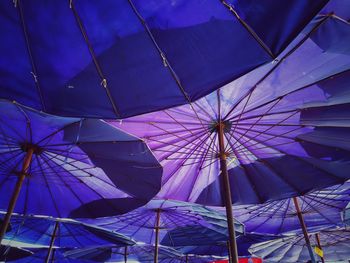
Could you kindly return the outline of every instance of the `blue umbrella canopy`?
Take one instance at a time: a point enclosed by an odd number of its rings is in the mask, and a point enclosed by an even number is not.
[[[65,253],[68,251],[64,249],[53,249],[52,257],[50,261],[49,262],[71,263],[91,263],[95,261],[86,260],[78,259],[80,260],[70,258],[65,256]],[[45,262],[45,258],[47,254],[47,249],[41,248],[43,249],[33,249],[33,254],[15,261],[13,262],[20,263],[40,263]]]
[[[14,211],[23,214],[35,214],[48,215],[56,217],[94,217],[127,212],[138,206],[143,205],[159,191],[162,169],[146,145],[143,141],[112,127],[106,123],[99,120],[67,118],[53,116],[38,112],[15,103],[0,100],[0,197],[0,209],[6,209],[17,181],[24,175],[22,187]],[[27,162],[29,152],[31,161]],[[26,163],[27,167],[20,169]]]
[[[48,247],[54,235],[53,247],[66,248],[79,248],[83,247],[101,245],[128,246],[133,245],[135,242],[123,235],[94,226],[81,223],[73,220],[65,219],[58,219],[46,217],[32,216],[25,216],[13,215],[10,222],[11,230],[6,233],[5,238],[9,244],[16,244],[16,242],[27,243],[31,247]],[[55,231],[56,224],[58,229]]]
[[[301,235],[295,235],[261,243],[259,243],[251,246],[249,250],[252,254],[262,257],[264,262],[282,262],[289,263],[301,262],[306,263],[309,259],[309,255],[305,243],[304,237]],[[346,229],[334,229],[332,230],[325,230],[318,233],[325,261],[328,262],[340,262],[344,261],[347,262],[350,258],[350,231]],[[309,236],[313,241],[314,247],[318,246],[313,234]],[[316,259],[320,260],[319,255]]]
[[[284,200],[269,202],[265,204],[258,205],[238,206],[235,207],[235,215],[245,226],[247,232],[255,232],[273,234],[277,235],[292,232],[301,233],[301,228],[296,209],[293,203],[292,199],[284,199]],[[319,191],[315,191],[306,195],[298,197],[299,206],[305,222],[306,226],[309,231],[315,231],[326,228],[339,226],[343,225],[341,218],[341,212],[350,200],[350,183],[348,183],[327,188]]]
[[[159,232],[159,239],[161,242],[165,235],[170,231],[179,227],[187,227],[189,228],[202,227],[210,229],[216,229],[220,228],[223,231],[227,231],[226,227],[227,223],[224,215],[216,211],[197,204],[172,200],[166,200],[154,199],[144,206],[136,209],[128,213],[114,217],[110,217],[93,219],[85,219],[84,221],[91,224],[95,224],[107,229],[113,230],[117,232],[133,238],[136,240],[151,244],[155,243],[157,223],[157,211],[159,211],[159,222],[158,226]],[[235,224],[236,230],[238,234],[242,234],[244,230],[244,226],[236,220]]]
[[[342,210],[342,217],[343,221],[345,224],[350,225],[350,201],[345,208],[343,212]]]
[[[205,255],[228,256],[228,241],[229,239],[227,229],[211,229],[199,226],[195,227],[179,227],[168,232],[162,240],[161,244],[167,246],[173,247],[185,254]],[[253,244],[278,238],[281,236],[253,233],[249,233],[240,234],[236,239],[239,256],[249,256],[248,248]]]
[[[234,0],[216,1],[142,1],[138,0],[112,1],[63,1],[42,3],[36,0],[24,1],[16,0],[14,4],[10,1],[1,1],[0,11],[1,35],[12,35],[1,42],[2,58],[0,65],[1,76],[0,80],[1,96],[50,113],[65,116],[119,118],[162,109],[191,102],[264,63],[273,60],[294,38],[328,1],[324,0],[307,3],[303,0],[290,0],[287,4],[282,2],[253,0],[247,1]]]
[[[128,118],[121,122],[113,121],[113,125],[140,137],[147,141],[149,145],[164,168],[163,186],[157,197],[202,203],[206,205],[223,206],[223,188],[220,177],[220,155],[218,124],[224,125],[224,151],[227,163],[233,203],[239,204],[253,204],[300,195],[308,192],[344,182],[350,177],[348,171],[350,166],[349,153],[348,111],[349,99],[348,86],[350,82],[350,53],[347,39],[350,37],[350,24],[335,15],[327,15],[313,21],[306,30],[295,39],[278,58],[275,62],[262,66],[201,99],[195,102],[192,106],[184,106]]]
[[[153,262],[154,258],[154,254],[155,248],[153,245],[142,244],[138,244],[131,247],[124,248],[120,248],[111,246],[103,246],[79,249],[75,249],[67,252],[66,255],[67,257],[75,259],[86,259],[91,260],[95,262],[124,262],[126,258],[127,261],[148,262]],[[159,249],[158,262],[168,262],[167,260],[175,259],[179,260],[183,255],[179,252],[174,249],[160,245]]]
[[[0,245],[0,261],[2,262],[6,262],[11,261],[18,260],[25,257],[31,256],[33,253],[30,251],[25,249],[14,247],[2,245]]]

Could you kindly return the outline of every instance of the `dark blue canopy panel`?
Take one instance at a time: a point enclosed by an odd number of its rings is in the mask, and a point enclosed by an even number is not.
[[[186,0],[168,1],[113,0],[97,1],[54,1],[44,2],[36,0],[16,1],[15,7],[12,1],[0,1],[0,34],[6,37],[1,40],[0,83],[1,96],[50,113],[69,116],[108,118],[120,118],[157,110],[194,101],[221,86],[276,57],[317,13],[325,6],[327,0],[308,2],[301,0],[291,0],[287,3],[276,1],[190,1]]]
[[[55,234],[54,246],[62,248],[74,248],[91,246],[104,245],[124,246],[135,244],[132,240],[120,234],[90,225],[83,224],[72,220],[62,220],[45,217],[19,216],[17,215],[11,217],[11,230],[6,233],[5,239],[9,241],[9,244],[15,244],[16,242],[27,243],[37,247],[45,247],[49,246],[55,228],[57,223],[57,230]]]
[[[28,152],[32,152],[30,163],[14,211],[23,214],[49,215],[56,217],[99,217],[109,215],[123,214],[145,204],[156,195],[161,187],[162,168],[159,164],[146,144],[140,139],[125,133],[100,120],[94,119],[83,119],[60,117],[38,112],[30,108],[4,100],[0,100],[0,209],[7,209],[11,196],[19,177],[23,172],[23,164]]]
[[[33,253],[28,250],[22,249],[20,248],[7,246],[1,245],[0,248],[0,261],[3,262],[13,261],[21,259],[32,255],[32,254]]]

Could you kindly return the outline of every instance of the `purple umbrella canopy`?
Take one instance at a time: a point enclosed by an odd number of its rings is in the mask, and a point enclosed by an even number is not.
[[[91,224],[95,224],[106,229],[109,229],[133,238],[135,240],[144,242],[148,244],[155,244],[156,240],[156,229],[159,228],[159,243],[172,230],[181,227],[185,227],[192,228],[199,227],[207,229],[211,229],[227,233],[226,223],[226,217],[221,213],[197,204],[190,203],[171,200],[162,200],[154,199],[144,206],[136,209],[125,214],[113,217],[109,217],[92,219],[84,219],[84,222]],[[238,234],[243,234],[244,230],[244,226],[236,220],[235,227]],[[194,238],[191,243],[196,246],[196,241]],[[222,234],[222,236],[227,237],[226,235]]]
[[[314,17],[327,4],[328,0],[321,0],[309,2],[302,0],[290,0],[286,3],[271,1],[249,0],[200,1],[174,0],[142,1],[144,0],[64,1],[17,0],[0,2],[0,34],[12,36],[1,41],[0,82],[1,97],[56,115],[76,117],[121,118],[163,109],[192,102],[225,84],[259,66],[274,59]]]
[[[350,47],[347,41],[350,37],[350,24],[334,14],[320,17],[311,23],[274,62],[261,67],[234,81],[215,92],[189,105],[129,118],[122,121],[111,121],[113,125],[140,137],[146,141],[164,168],[163,185],[158,197],[201,203],[206,205],[223,206],[222,185],[219,179],[221,154],[219,144],[218,127],[223,125],[225,156],[227,160],[233,203],[242,204],[253,204],[305,194],[310,191],[345,182],[349,177],[350,162],[349,153],[350,146],[348,113],[350,98],[348,87],[350,80]]]
[[[140,244],[142,243],[132,246],[123,248],[110,246],[101,246],[89,247],[81,249],[76,249],[68,251],[64,254],[68,257],[73,259],[90,260],[94,262],[130,262],[154,262],[154,253],[156,249],[155,246],[147,244]],[[175,262],[181,262],[182,254],[174,249],[163,246],[159,246],[159,255],[158,262],[174,262],[169,260],[180,260]]]
[[[249,251],[253,254],[262,258],[263,258],[263,262],[273,262],[294,263],[298,262],[303,263],[308,262],[309,256],[303,235],[293,235],[291,236],[285,237],[278,239],[255,244],[250,247]],[[324,260],[327,262],[347,262],[350,258],[350,231],[343,228],[337,228],[339,229],[325,230],[318,233],[320,243],[317,242],[316,234],[311,234],[310,238],[313,244],[313,248],[317,251],[316,247],[322,250]],[[317,256],[317,260],[321,260],[320,256]]]
[[[269,202],[265,204],[256,205],[236,206],[234,212],[235,216],[244,224],[247,232],[256,232],[276,235],[290,233],[301,233],[301,227],[297,216],[297,212],[292,199],[285,199],[283,200]],[[302,215],[308,231],[313,232],[326,228],[343,226],[341,213],[350,200],[350,183],[348,182],[343,185],[338,185],[310,193],[303,196],[297,197]]]
[[[7,222],[13,210],[21,214],[32,214],[47,215],[57,217],[94,217],[119,214],[127,212],[146,203],[159,191],[162,173],[162,168],[157,161],[145,143],[140,139],[114,128],[101,120],[93,119],[82,119],[58,117],[38,112],[18,104],[0,100],[0,209],[8,209],[4,221]]]

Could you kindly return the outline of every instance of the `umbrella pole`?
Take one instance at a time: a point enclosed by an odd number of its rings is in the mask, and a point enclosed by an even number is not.
[[[34,150],[33,148],[29,148],[27,152],[26,153],[23,163],[22,169],[16,183],[15,188],[12,194],[5,217],[1,226],[0,233],[0,244],[3,239],[7,230],[10,220],[16,204],[22,185],[28,170],[31,163]]]
[[[155,234],[155,248],[154,259],[154,263],[158,263],[158,249],[159,237],[159,233],[160,217],[160,209],[157,209],[156,213],[156,217]]]
[[[238,263],[238,253],[235,234],[232,207],[232,200],[231,195],[230,184],[228,176],[227,163],[224,142],[224,131],[225,125],[223,122],[219,122],[217,126],[220,154],[219,152],[220,159],[221,177],[223,183],[224,189],[224,195],[226,212],[227,220],[229,235],[229,245],[231,253],[232,263]]]
[[[52,235],[51,239],[50,244],[46,258],[45,263],[49,263],[51,254],[55,240],[59,224],[59,221],[56,221]]]
[[[227,241],[228,256],[228,262],[231,263],[232,263],[232,256],[230,247],[230,243],[231,242]]]
[[[320,250],[321,249],[322,251],[322,248],[320,240],[319,233],[316,233],[315,237],[316,237],[317,244]],[[322,263],[325,263],[324,257],[321,257],[321,259]]]
[[[302,212],[301,212],[297,198],[298,197],[294,197],[292,198],[296,209],[298,218],[303,232],[304,237],[309,253],[312,263],[316,263],[316,261],[311,244],[307,230],[306,225],[303,218]]]
[[[124,262],[127,263],[127,246],[125,246],[124,255]]]

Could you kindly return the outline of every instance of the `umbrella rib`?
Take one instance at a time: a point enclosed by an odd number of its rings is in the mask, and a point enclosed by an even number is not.
[[[314,168],[319,170],[328,175],[330,177],[338,179],[336,180],[343,179],[335,175],[330,173],[326,170],[323,169],[319,167],[314,166]],[[280,152],[285,155],[290,155],[284,151],[280,149],[275,148],[274,146],[270,146],[270,148],[272,148]],[[299,157],[300,156],[293,155],[294,157],[303,162],[305,162],[309,164],[310,164],[310,163],[306,161],[306,160]],[[260,141],[255,138],[255,139],[258,143]],[[249,137],[248,138],[250,137],[246,135],[245,137]],[[268,162],[266,161],[265,161],[266,163],[265,164]],[[282,176],[281,178],[283,178]]]
[[[205,149],[209,149],[209,146],[206,148],[202,144],[202,143],[210,138],[210,134],[209,136],[202,138],[199,136],[193,140],[192,141],[191,143],[193,148],[188,148],[189,152],[186,152],[184,157],[182,158],[186,158],[188,157],[193,155],[191,154],[197,154],[194,152],[198,149],[200,149],[200,151],[204,151],[202,150]],[[166,159],[172,155],[177,153],[175,150],[174,153],[171,154],[162,158],[160,161],[164,161],[162,160]],[[198,141],[196,140],[201,139]]]
[[[12,155],[11,157],[5,160],[0,163],[0,167],[3,167],[5,163],[6,163],[12,159],[16,157],[21,157],[18,155]],[[12,168],[13,168],[11,172],[15,170],[17,167],[18,169],[19,164],[23,162],[24,156],[22,156],[15,164]],[[6,171],[6,175],[7,175],[0,183],[0,187],[3,186],[3,185],[10,175]]]
[[[253,231],[259,228],[263,225],[268,221],[274,217],[275,215],[279,210],[280,209],[281,209],[284,204],[283,201],[285,200],[281,201],[278,207],[279,208],[275,208],[272,213],[273,214],[271,214],[268,216],[266,216],[266,219],[262,222],[258,224],[252,229]],[[257,218],[260,215],[256,215]]]
[[[70,226],[65,226],[65,228],[68,232],[70,236],[74,239],[77,244],[79,244],[80,247],[84,247],[84,244],[79,241],[79,240],[73,232],[72,234],[72,232],[69,227]],[[91,241],[95,241],[93,240],[88,236],[90,235],[85,235],[84,233],[84,237],[90,240]],[[90,230],[89,233],[91,233]],[[62,226],[62,223],[61,224]]]
[[[177,171],[183,167],[186,160],[185,158],[184,160],[182,160],[176,168],[176,169],[172,171],[170,175],[169,175],[167,179],[164,180],[164,185],[166,184]],[[196,151],[197,148],[200,147],[201,143],[200,145],[201,142],[200,142],[193,148],[195,149],[190,149],[190,150],[187,154],[186,156],[189,156]],[[204,140],[206,139],[205,137]]]
[[[273,60],[274,58],[275,60],[276,56],[271,50],[257,34],[239,15],[236,10],[235,10],[233,5],[229,3],[225,0],[219,0],[235,17],[243,27],[243,28],[247,30],[247,31],[261,47]]]
[[[51,133],[42,138],[37,142],[35,143],[38,145],[40,144],[47,139],[50,139],[46,144],[42,145],[43,147],[48,145],[48,143],[52,138],[55,135],[67,128],[73,125],[80,123],[80,119],[79,121],[76,121],[68,124],[60,128],[56,129]],[[72,143],[68,144],[66,145],[71,145]],[[52,146],[51,144],[50,146]]]
[[[143,139],[149,140],[163,144],[165,144],[165,146],[164,145],[160,145],[156,147],[152,147],[153,152],[154,151],[164,147],[171,146],[180,148],[189,149],[191,148],[187,147],[187,143],[186,145],[177,145],[174,143],[178,143],[189,142],[186,140],[184,140],[180,137],[173,136],[176,138],[171,138],[171,140],[167,142],[163,140],[155,139],[151,137],[147,137]],[[188,135],[184,138],[191,138],[192,136],[193,135]],[[199,135],[203,133],[204,132],[199,132],[195,134],[198,135]]]
[[[297,192],[300,193],[301,191],[294,185],[285,177],[280,173],[276,171],[275,170],[271,164],[270,166],[270,164],[266,159],[264,162],[264,166],[265,164],[271,171],[285,182],[292,188]],[[284,154],[286,154],[286,153],[280,150],[277,150],[280,152]],[[301,159],[296,156],[295,156],[296,158]]]
[[[203,128],[201,127],[197,128],[195,128],[191,130],[186,129],[188,128],[182,129],[172,130],[171,133],[174,134],[180,134],[186,132],[184,131],[188,131],[191,134],[188,137],[195,135],[194,131],[197,133],[195,134],[201,133],[203,132]],[[149,135],[145,138],[161,137],[167,135],[169,135],[168,131],[166,132],[159,133],[155,134]],[[159,129],[158,126],[156,126],[152,124],[150,124],[150,125],[155,127]],[[163,131],[165,130],[160,130]]]
[[[13,144],[18,144],[18,139],[16,139],[6,135],[6,134],[3,130],[2,125],[6,125],[6,127],[16,134],[19,137],[26,142],[26,138],[23,137],[18,131],[19,130],[14,129],[11,125],[10,126],[8,122],[7,124],[7,121],[2,120],[1,123],[0,128],[1,126],[2,135],[3,133],[4,138],[8,138],[13,139]]]
[[[252,179],[249,172],[244,165],[241,165],[241,166],[245,172],[245,174],[250,183],[251,186],[254,191],[256,196],[261,203],[263,202],[263,200],[260,194],[257,190],[257,186],[256,185]],[[232,144],[230,140],[228,140],[228,141],[231,146],[231,148],[235,154],[239,163],[242,163],[239,160],[239,156],[243,155],[242,154],[246,156],[247,159],[248,157],[245,152],[239,153],[236,151]],[[255,156],[254,153],[249,150],[252,154],[253,155]],[[226,134],[223,135],[226,137]]]
[[[240,135],[242,136],[236,140],[238,141],[256,125],[264,116],[265,115],[262,115],[244,132],[244,135]],[[277,105],[280,100],[278,100],[270,107],[269,107],[265,113],[267,113],[271,110]],[[282,120],[281,123],[293,116],[295,115],[294,111],[293,114],[287,118]],[[239,126],[239,123],[237,123],[236,126],[236,128],[238,124]],[[261,134],[262,134],[262,132],[258,133]],[[269,130],[268,128],[266,131]],[[231,132],[234,133],[234,132],[235,131]],[[234,143],[233,147],[235,145]],[[273,125],[272,127],[274,127]]]
[[[258,114],[245,117],[241,118],[240,117],[240,121],[250,120],[253,119],[258,118],[262,116],[265,117],[275,115],[279,115],[288,113],[296,111],[302,111],[299,109],[290,109],[292,110],[287,110],[276,112],[271,112],[262,114]],[[272,102],[268,102],[270,103],[263,104],[258,106],[253,109],[252,110],[252,111],[258,109],[262,106],[265,106]],[[234,117],[227,119],[233,122],[236,122],[236,116],[232,116]],[[246,113],[250,111],[250,110],[246,112],[244,113]]]
[[[115,185],[113,183],[106,181],[101,178],[98,177],[86,170],[91,169],[93,168],[87,168],[83,169],[76,166],[72,163],[65,163],[75,168],[77,170],[67,170],[58,164],[57,164],[54,162],[56,166],[61,168],[69,173],[71,171],[81,171],[89,175],[90,176],[81,176],[84,177],[94,177],[94,178],[99,180],[104,183],[113,187],[115,187]],[[55,159],[61,161],[61,160],[53,156],[51,157],[53,158],[48,158],[48,160],[52,160]],[[73,176],[71,177],[77,178],[80,176]],[[47,155],[46,152],[45,155]]]
[[[270,130],[274,128],[277,125],[270,125],[268,128],[263,131],[261,131],[256,135],[252,137],[253,136],[249,136],[247,130],[245,133],[241,134],[241,137],[237,139],[237,141],[245,137],[249,139],[244,143],[247,143],[251,141],[259,142],[259,144],[262,144],[268,140],[262,141],[257,139],[257,137],[265,132]],[[297,113],[293,113],[293,114],[288,116],[277,123],[278,124],[279,124],[294,116]],[[272,138],[268,139],[271,140]],[[300,128],[300,125],[299,126]],[[249,131],[249,128],[248,129]],[[233,133],[232,134],[233,136]]]
[[[337,225],[337,223],[333,221],[326,216],[320,211],[322,210],[320,210],[314,206],[304,198],[303,201],[308,204],[309,207],[313,210],[320,215],[329,222],[334,225]],[[341,212],[340,210],[339,213]]]
[[[327,15],[322,19],[312,28],[310,32],[303,37],[295,46],[282,57],[278,60],[276,64],[260,79],[253,86],[248,92],[239,99],[231,109],[225,116],[224,119],[228,119],[227,118],[234,110],[247,96],[251,97],[250,93],[252,93],[258,86],[260,84],[270,75],[271,75],[278,66],[286,59],[291,55],[317,30],[331,15]]]
[[[54,175],[56,175],[56,177],[60,179],[61,182],[69,189],[70,189],[74,196],[83,204],[82,200],[79,197],[72,189],[61,177],[57,171],[52,167],[50,163],[51,159],[47,157],[47,156],[43,154],[42,156],[43,160],[47,165],[50,168],[47,168],[52,170]],[[71,177],[77,181],[77,182],[82,183],[94,192],[95,192],[94,190],[87,185],[81,180],[79,178],[72,175]],[[69,173],[69,171],[58,165],[54,167],[59,167],[63,170]],[[103,198],[103,197],[96,193],[99,197]]]
[[[120,117],[120,114],[111,94],[111,92],[108,87],[107,80],[105,76],[97,59],[95,52],[91,43],[88,37],[87,32],[79,15],[75,7],[74,1],[70,1],[70,6],[79,28],[82,35],[88,48],[90,54],[93,61],[98,74],[101,79],[101,84],[105,90],[107,96],[111,105],[116,116]]]
[[[83,206],[84,203],[80,198],[73,190],[70,186],[70,185],[65,182],[60,176],[57,171],[53,169],[54,172],[57,178],[59,178],[61,181],[70,191]],[[96,194],[96,196],[97,196],[102,199],[105,199],[102,195],[88,185],[78,178],[74,176],[71,177],[76,180],[79,183],[83,183],[86,188],[92,190],[90,191]],[[43,159],[48,166],[50,166],[50,164],[48,160],[45,160],[46,156],[42,155],[43,157]],[[106,200],[108,205],[112,208],[114,208],[107,199]],[[91,212],[91,209],[89,208],[86,209],[90,211],[88,212]]]
[[[163,128],[159,126],[154,123],[150,123],[150,125],[154,126],[156,128],[161,130],[165,132],[165,134],[171,135],[177,137],[179,139],[183,140],[184,138]],[[193,141],[192,141],[185,139],[186,142],[190,144],[193,144]],[[200,134],[205,132],[205,130],[204,130],[201,132],[197,134]],[[199,135],[198,137],[200,137]]]
[[[300,126],[283,133],[276,134],[272,133],[268,133],[264,131],[263,134],[264,135],[272,136],[269,138],[265,140],[270,140],[274,138],[281,138],[295,141],[295,138],[286,136],[285,135],[289,133],[294,132],[303,128],[305,128],[302,125]],[[250,132],[258,133],[262,131],[258,130],[250,129]],[[241,130],[249,130],[243,127],[238,128]],[[241,134],[243,134],[242,132]],[[265,142],[264,140],[263,142]]]
[[[287,199],[289,200],[283,200],[280,202],[285,202],[287,207],[286,208],[283,214],[281,222],[281,225],[279,226],[278,233],[281,233],[283,226],[285,222],[287,213],[290,207],[290,205],[291,199]]]
[[[46,178],[46,176],[42,169],[39,169],[40,172],[41,170],[41,174],[44,180],[50,195],[52,200],[52,202],[56,211],[57,214],[60,218],[60,212],[57,205],[56,201],[53,195],[51,190],[50,185],[48,182],[48,178]],[[36,154],[35,157],[35,158],[37,162],[39,167],[42,168],[42,165],[40,159]],[[43,160],[47,165],[49,165],[44,159]]]
[[[298,92],[302,90],[306,89],[319,83],[343,74],[349,72],[350,72],[350,69],[346,69],[344,70],[339,72],[322,78],[315,81],[306,85],[300,87],[293,90],[268,101],[263,103],[263,104],[256,106],[242,113],[243,114],[245,114],[253,111],[269,104],[272,103],[277,100],[277,101],[282,99],[289,95],[294,94],[292,93]],[[236,114],[229,119],[231,120],[238,117]],[[294,109],[297,111],[301,111],[303,109]],[[240,118],[238,121],[241,120]]]
[[[29,141],[26,137],[26,143],[27,141],[32,142],[33,140],[32,132],[31,121],[26,112],[16,103],[14,103],[14,104],[19,112],[25,117],[26,121],[25,124],[26,122],[26,135],[28,131],[29,135],[29,138],[30,136]]]
[[[21,1],[17,0],[18,13],[19,15],[21,27],[25,41],[26,47],[27,52],[30,63],[31,64],[32,72],[29,72],[32,74],[37,92],[39,96],[40,101],[42,108],[43,111],[46,111],[45,103],[43,98],[43,94],[41,89],[41,85],[39,81],[38,73],[37,69],[32,52],[32,49],[30,44],[29,37],[27,29],[25,22],[22,6]]]
[[[169,62],[169,61],[164,53],[161,49],[151,31],[145,19],[144,19],[136,8],[132,0],[128,0],[129,5],[130,4],[131,8],[139,20],[143,28],[144,28],[155,47],[159,55],[162,60],[164,67],[167,67],[184,97],[188,103],[192,106],[191,103],[191,99],[183,87],[180,80]]]

